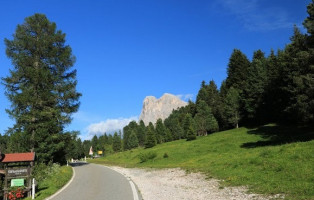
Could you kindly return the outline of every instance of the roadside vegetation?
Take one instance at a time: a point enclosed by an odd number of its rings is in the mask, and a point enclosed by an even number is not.
[[[314,170],[313,166],[314,162],[314,140],[309,140],[314,134],[314,130],[310,128],[297,128],[282,126],[268,125],[253,129],[242,128],[219,132],[203,137],[199,137],[195,140],[188,142],[185,140],[179,140],[167,143],[161,144],[149,149],[139,148],[114,154],[101,158],[90,160],[89,161],[97,164],[116,165],[125,167],[154,168],[174,168],[179,167],[188,171],[197,171],[204,172],[210,178],[217,178],[221,180],[221,186],[238,186],[243,185],[249,187],[250,191],[267,195],[280,194],[284,194],[285,199],[291,199],[295,200],[306,199],[314,199]],[[285,134],[289,135],[293,133],[309,139],[302,141],[279,141],[280,135]]]
[[[34,171],[34,176],[38,183],[37,187],[36,188],[36,192],[35,199],[37,200],[41,200],[46,198],[52,195],[58,191],[60,189],[67,183],[68,183],[71,178],[73,174],[73,169],[69,166],[61,166],[57,164],[53,164],[49,166],[48,166],[41,164],[41,165],[37,167],[35,173]],[[30,200],[32,198],[26,198],[26,200]]]

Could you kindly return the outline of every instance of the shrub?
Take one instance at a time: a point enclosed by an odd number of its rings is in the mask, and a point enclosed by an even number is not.
[[[163,158],[168,158],[169,157],[167,153],[164,153]]]
[[[155,152],[149,152],[145,153],[141,153],[139,154],[139,158],[141,162],[142,163],[148,161],[146,160],[151,160],[157,157],[157,153]]]
[[[39,163],[36,165],[35,166],[33,174],[34,178],[38,181],[41,181],[47,179],[47,178],[56,174],[60,171],[60,165],[56,163],[51,164],[50,162],[48,165],[47,165],[43,163]]]

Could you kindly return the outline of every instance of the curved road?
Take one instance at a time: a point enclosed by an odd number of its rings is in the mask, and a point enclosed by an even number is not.
[[[48,200],[69,200],[73,199],[78,200],[87,200],[91,199],[96,200],[138,200],[137,196],[139,196],[133,184],[121,174],[102,165],[90,164],[82,162],[72,163],[73,169],[75,173],[75,176],[72,182],[61,192]],[[134,190],[136,194],[133,193],[133,189]]]

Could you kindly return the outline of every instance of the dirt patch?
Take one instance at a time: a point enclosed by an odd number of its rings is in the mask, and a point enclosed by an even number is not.
[[[136,184],[141,192],[144,200],[158,200],[162,199],[183,200],[267,200],[269,198],[256,194],[251,194],[247,193],[247,188],[243,187],[221,187],[218,180],[214,179],[206,179],[206,176],[200,173],[186,173],[185,171],[178,168],[170,169],[164,169],[160,170],[152,169],[123,168],[119,167],[110,167],[113,169],[123,174],[127,177],[130,177]]]

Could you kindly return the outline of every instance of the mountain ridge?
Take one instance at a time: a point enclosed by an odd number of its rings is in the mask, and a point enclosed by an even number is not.
[[[188,103],[182,100],[178,97],[172,94],[168,93],[164,93],[158,100],[155,96],[146,96],[143,102],[143,105],[141,113],[139,119],[139,121],[143,120],[144,124],[148,125],[151,121],[154,125],[159,118],[163,120],[165,120],[172,112],[172,111],[184,106],[186,106]]]

